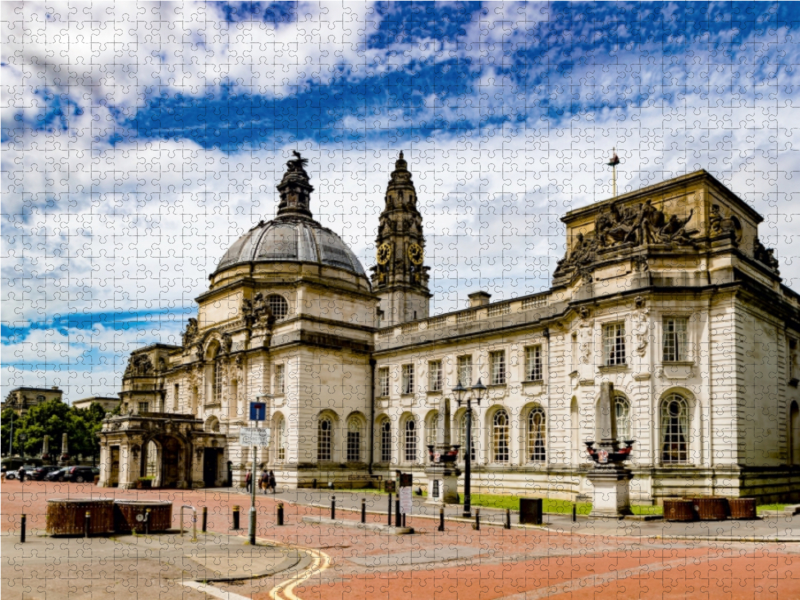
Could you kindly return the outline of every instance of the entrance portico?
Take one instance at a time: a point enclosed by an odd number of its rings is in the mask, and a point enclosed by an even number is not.
[[[182,489],[225,485],[225,474],[220,471],[225,462],[224,450],[226,446],[224,434],[205,431],[201,420],[188,415],[157,413],[140,413],[107,418],[99,435],[101,448],[101,478],[98,485],[125,489],[134,488],[141,477],[151,477],[153,487]]]

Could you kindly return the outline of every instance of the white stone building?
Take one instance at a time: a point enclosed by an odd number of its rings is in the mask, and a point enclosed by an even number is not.
[[[584,441],[595,439],[595,410],[601,380],[614,382],[621,438],[634,440],[632,501],[648,502],[683,493],[756,496],[765,500],[800,499],[800,420],[797,355],[800,336],[800,297],[781,284],[775,258],[757,239],[761,216],[704,170],[573,211],[564,216],[569,249],[547,292],[491,304],[487,292],[470,294],[471,308],[430,318],[425,242],[414,186],[401,153],[388,186],[377,238],[377,255],[370,282],[356,257],[337,235],[313,221],[310,208],[311,185],[298,154],[279,185],[281,200],[276,220],[256,225],[225,253],[179,346],[154,345],[134,352],[122,383],[123,416],[108,420],[102,433],[102,485],[132,486],[138,477],[151,475],[161,487],[242,484],[250,449],[238,447],[238,429],[247,422],[250,401],[266,401],[273,442],[263,466],[275,470],[280,485],[354,487],[393,475],[396,469],[414,472],[420,484],[437,425],[439,403],[459,381],[468,388],[480,379],[489,387],[474,417],[473,491],[537,494],[568,499],[590,492]],[[452,405],[453,430],[463,458],[464,408]]]

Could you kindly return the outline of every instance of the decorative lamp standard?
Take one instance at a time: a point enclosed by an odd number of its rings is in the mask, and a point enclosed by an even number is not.
[[[479,377],[477,384],[471,387],[472,395],[466,399],[466,436],[465,465],[464,505],[462,517],[471,518],[471,465],[472,443],[472,405],[473,395],[478,407],[486,388]],[[466,390],[461,384],[460,379],[453,391],[455,393],[458,406],[460,407]]]
[[[19,440],[21,444],[21,458],[22,456],[24,462],[25,454],[25,442],[28,436],[24,433],[20,433],[18,436]]]

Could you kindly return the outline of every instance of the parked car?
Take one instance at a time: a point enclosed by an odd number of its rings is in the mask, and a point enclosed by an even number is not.
[[[74,467],[64,467],[57,470],[52,471],[45,476],[44,481],[58,481],[62,482],[66,480],[67,471]]]
[[[23,465],[25,472],[26,479],[30,479],[33,473],[37,467],[34,465]],[[10,470],[6,471],[6,480],[14,480],[18,479],[18,469],[16,470]]]
[[[64,480],[71,482],[81,483],[86,482],[94,482],[95,469],[99,475],[99,469],[86,466],[75,466],[67,469],[64,475]]]
[[[50,465],[48,466],[42,466],[35,468],[33,472],[28,475],[33,479],[40,481],[45,479],[46,475],[54,471],[60,470],[62,468],[55,465]]]

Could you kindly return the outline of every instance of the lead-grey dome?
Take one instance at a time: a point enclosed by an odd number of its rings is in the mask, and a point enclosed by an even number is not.
[[[280,217],[272,221],[260,223],[236,241],[226,253],[218,264],[217,272],[238,264],[254,262],[299,262],[320,263],[327,266],[340,268],[362,277],[367,277],[359,260],[338,235],[309,218]]]

